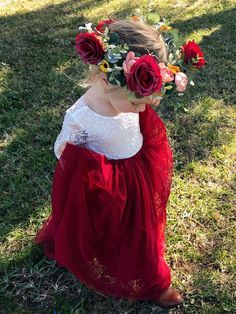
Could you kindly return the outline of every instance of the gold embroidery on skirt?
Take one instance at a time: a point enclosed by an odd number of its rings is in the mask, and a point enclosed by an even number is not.
[[[105,268],[100,262],[98,259],[99,258],[93,258],[93,260],[89,262],[90,267],[95,274],[96,274],[98,280],[99,279],[105,279],[106,282],[112,283],[116,283],[116,279],[111,276],[108,272],[106,272]]]
[[[156,190],[154,197],[154,202],[156,210],[158,210],[161,206],[161,200],[157,191]]]
[[[137,280],[132,280],[128,282],[128,286],[132,288],[134,294],[138,294],[141,290],[141,286],[140,285],[141,279],[135,279]]]
[[[93,258],[93,260],[89,262],[89,265],[92,270],[95,274],[97,278],[98,279],[103,280],[108,284],[114,284],[118,285],[127,291],[127,287],[129,290],[131,295],[138,295],[141,291],[141,279],[138,279],[132,280],[126,283],[126,284],[119,282],[106,271],[104,266],[101,263],[98,258]]]

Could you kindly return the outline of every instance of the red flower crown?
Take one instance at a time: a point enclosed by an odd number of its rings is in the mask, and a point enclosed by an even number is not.
[[[77,35],[75,46],[78,53],[82,61],[87,64],[98,65],[100,70],[106,73],[111,84],[122,86],[126,86],[129,92],[135,94],[135,97],[139,98],[152,95],[157,96],[161,96],[172,93],[173,91],[182,92],[185,90],[189,82],[186,72],[191,69],[201,69],[205,64],[204,55],[200,48],[193,40],[179,47],[175,44],[174,39],[176,40],[176,31],[162,21],[155,26],[159,32],[161,32],[164,38],[168,52],[168,65],[158,61],[158,57],[152,53],[141,55],[130,50],[127,44],[120,44],[120,38],[118,33],[109,31],[107,25],[117,22],[114,19],[100,21],[94,30],[91,23],[79,28],[82,32]],[[133,17],[133,21],[139,20],[139,17]]]

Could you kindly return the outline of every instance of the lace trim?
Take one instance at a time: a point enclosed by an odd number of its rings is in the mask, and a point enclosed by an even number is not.
[[[67,112],[64,118],[62,129],[56,140],[56,141],[54,145],[54,152],[57,158],[59,159],[65,147],[67,142],[79,145],[86,143],[88,140],[88,134],[74,119],[71,115],[70,112]]]
[[[90,269],[97,279],[101,280],[104,284],[105,283],[113,285],[118,285],[119,287],[123,287],[124,290],[129,291],[130,295],[134,297],[138,295],[141,292],[142,288],[141,279],[134,279],[129,281],[125,284],[120,282],[115,278],[110,275],[106,270],[105,268],[99,260],[98,258],[94,257],[88,264]]]

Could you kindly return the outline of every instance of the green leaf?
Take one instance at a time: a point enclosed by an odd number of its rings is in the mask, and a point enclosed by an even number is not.
[[[128,43],[127,45],[126,42],[123,46],[124,49],[127,50],[129,49]]]
[[[108,42],[110,44],[119,45],[120,43],[120,37],[118,33],[114,32],[112,33],[111,34],[110,38]]]
[[[121,82],[116,79],[115,78],[115,82],[116,82],[118,86],[121,86]]]
[[[175,53],[176,57],[179,59],[180,59],[182,55],[181,56],[181,52],[180,49],[177,49]]]
[[[128,101],[130,101],[134,100],[135,96],[133,92],[132,92],[126,88],[128,95]]]
[[[198,61],[198,57],[194,58],[191,58],[191,62],[193,63],[197,63]]]
[[[166,83],[165,88],[166,89],[165,92],[166,95],[171,95],[175,90],[175,84],[172,82],[168,83]]]
[[[169,90],[167,89],[165,93],[165,95],[169,95],[173,94],[175,90],[174,89],[174,88],[170,89]]]
[[[166,88],[164,84],[163,83],[161,90],[160,91],[163,95],[166,91]]]
[[[176,44],[179,40],[179,36],[178,35],[174,33],[173,36],[173,40]]]
[[[123,53],[127,53],[127,51],[125,50],[121,50],[118,52],[125,54]]]
[[[172,29],[169,31],[173,36],[178,34],[179,32],[179,30],[174,28],[175,29]]]
[[[154,13],[148,13],[146,16],[146,18],[149,23],[156,24],[160,22],[160,16],[158,14]]]
[[[142,98],[144,96],[137,94],[139,93],[135,93],[135,97],[138,99]]]
[[[125,75],[124,76],[124,71],[116,71],[116,70],[111,73],[108,72],[107,74],[109,82],[114,85],[123,86],[127,85],[126,84]]]
[[[137,52],[133,52],[135,53],[135,57],[141,57],[141,54]]]
[[[174,59],[174,55],[171,53],[170,53],[168,58],[170,63],[172,63]]]

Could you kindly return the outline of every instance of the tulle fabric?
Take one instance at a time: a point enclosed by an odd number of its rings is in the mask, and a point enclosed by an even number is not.
[[[59,265],[65,267],[87,286],[105,295],[135,300],[153,300],[158,299],[161,293],[170,286],[171,280],[170,270],[165,260],[165,241],[166,207],[170,191],[172,176],[172,151],[167,140],[165,125],[159,117],[151,107],[147,106],[145,111],[140,113],[140,125],[144,140],[141,150],[133,157],[117,160],[108,160],[105,156],[92,151],[84,147],[68,143],[56,166],[52,186],[52,213],[36,235],[35,242],[43,245],[44,253],[50,258],[56,260]]]

